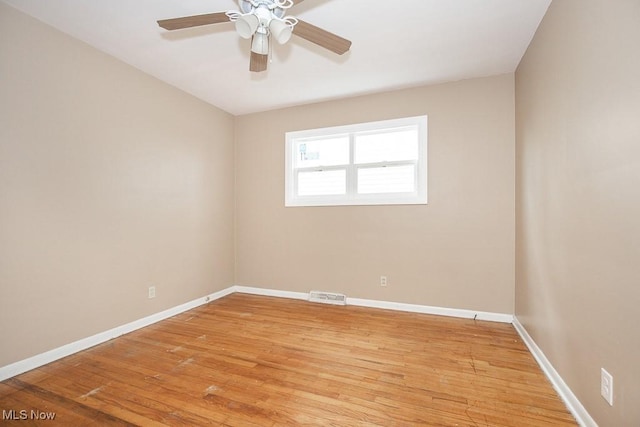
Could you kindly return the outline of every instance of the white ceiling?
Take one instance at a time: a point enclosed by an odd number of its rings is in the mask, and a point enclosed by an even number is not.
[[[268,72],[258,74],[248,72],[250,43],[236,35],[232,22],[169,32],[158,27],[156,20],[238,9],[237,2],[229,0],[2,0],[18,9],[139,69],[235,115],[389,90],[514,72],[552,0],[307,0],[293,7],[288,13],[352,41],[351,51],[341,57],[295,36],[285,45],[274,45]]]

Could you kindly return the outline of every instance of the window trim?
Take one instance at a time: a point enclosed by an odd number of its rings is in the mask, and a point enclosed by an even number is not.
[[[385,205],[427,204],[427,148],[428,144],[427,123],[427,115],[349,125],[289,132],[285,136],[285,207]],[[360,133],[373,132],[404,127],[416,127],[418,132],[418,160],[395,161],[360,164],[355,164],[355,150],[354,135]],[[297,140],[304,139],[322,138],[349,134],[349,141],[350,163],[346,165],[319,167],[295,168],[294,149]],[[386,166],[403,165],[415,164],[415,191],[411,193],[389,193],[357,194],[357,177],[358,169]],[[297,183],[296,174],[302,171],[312,171],[315,170],[345,170],[347,175],[346,182],[346,195],[297,196]]]

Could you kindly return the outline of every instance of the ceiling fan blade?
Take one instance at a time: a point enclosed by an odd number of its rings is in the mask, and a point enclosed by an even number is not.
[[[340,55],[346,53],[350,48],[352,42],[318,27],[298,19],[298,23],[294,26],[293,33],[300,37]]]
[[[225,12],[220,12],[216,13],[206,14],[161,20],[157,21],[159,26],[167,30],[173,30],[193,27],[205,25],[221,23],[230,21],[229,17],[227,16]]]
[[[267,70],[268,55],[264,55],[251,52],[250,61],[250,72],[261,72]]]
[[[304,1],[305,0],[292,0],[294,4],[295,5],[296,5]]]

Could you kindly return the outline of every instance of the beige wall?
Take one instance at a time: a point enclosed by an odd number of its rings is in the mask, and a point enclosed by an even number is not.
[[[517,316],[588,411],[601,426],[640,426],[640,336],[637,317],[640,299],[640,3],[636,0],[558,0],[553,2],[516,75],[517,124],[517,265],[516,310]],[[610,407],[600,396],[600,367],[607,369],[614,377],[614,406]]]
[[[233,117],[144,74],[0,3],[0,367],[8,364],[180,304],[233,285]],[[147,300],[147,287],[157,286],[157,299]]]
[[[513,314],[514,294],[514,85],[513,74],[348,99],[238,117],[236,123],[236,284],[303,292],[314,289],[341,292],[354,297]],[[425,114],[429,115],[429,204],[420,206],[381,206],[284,208],[284,132]],[[380,275],[388,275],[389,287],[379,287]]]

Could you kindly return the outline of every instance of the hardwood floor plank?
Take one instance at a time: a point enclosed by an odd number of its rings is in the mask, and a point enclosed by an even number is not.
[[[36,410],[56,412],[56,420],[45,425],[133,425],[156,426],[298,426],[302,425],[343,426],[398,426],[417,425],[440,426],[568,426],[577,425],[511,325],[349,306],[333,306],[277,298],[234,294],[0,383],[0,410]],[[9,425],[20,421],[4,420]]]
[[[127,422],[109,413],[103,412],[78,403],[62,395],[32,384],[27,383],[15,378],[7,380],[7,383],[13,386],[19,392],[13,395],[14,401],[10,403],[2,399],[2,406],[8,408],[27,411],[27,417],[30,417],[31,410],[50,412],[55,413],[55,418],[51,421],[47,420],[42,423],[49,423],[53,421],[59,421],[63,419],[65,423],[74,424],[84,424],[99,423],[107,425],[124,426],[136,425]]]

